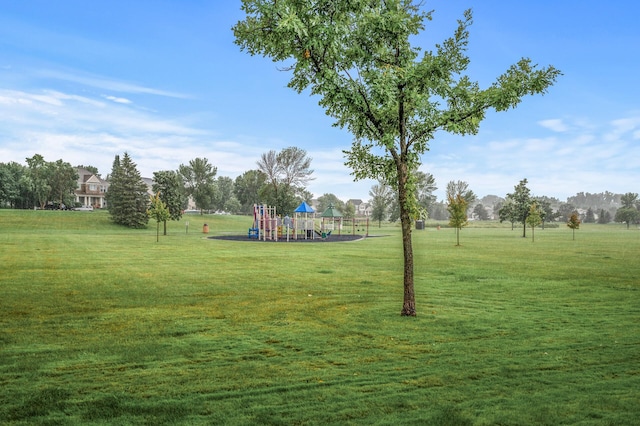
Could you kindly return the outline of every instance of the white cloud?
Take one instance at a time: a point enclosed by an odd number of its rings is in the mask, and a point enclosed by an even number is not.
[[[634,136],[638,130],[639,132],[640,122],[640,116],[633,116],[614,120],[610,122],[611,130],[604,135],[605,140],[610,142],[615,141],[619,139],[624,135],[631,132]]]
[[[543,120],[538,122],[538,124],[545,128],[549,129],[555,132],[565,132],[569,130],[568,126],[560,119],[546,119],[548,120]]]
[[[109,95],[76,95],[57,90],[0,90],[0,130],[4,136],[0,143],[0,162],[16,161],[22,163],[37,152],[50,162],[60,158],[74,165],[80,164],[97,166],[103,175],[109,174],[114,155],[129,152],[143,176],[151,177],[155,170],[172,170],[196,157],[207,157],[218,169],[218,175],[233,178],[255,167],[260,154],[270,149],[278,149],[296,144],[286,140],[266,140],[256,135],[229,137],[221,137],[207,127],[206,116],[171,117],[136,107],[126,98]],[[640,135],[640,117],[629,116],[606,124],[591,122],[581,126],[572,120],[571,131],[560,136],[544,132],[528,138],[502,138],[494,133],[489,140],[482,140],[482,134],[462,143],[443,137],[432,142],[432,151],[425,153],[422,170],[435,176],[439,188],[437,195],[442,200],[447,182],[454,180],[465,180],[479,196],[490,194],[504,196],[523,178],[527,178],[534,194],[565,198],[579,191],[598,191],[629,192],[629,176],[636,176],[640,147],[635,141]],[[317,196],[332,192],[342,199],[356,198],[367,199],[369,189],[375,182],[368,180],[354,182],[341,149],[336,147],[325,149],[314,147],[308,151],[316,179],[307,188]]]
[[[66,72],[48,69],[46,70],[41,70],[35,73],[38,77],[64,81],[83,85],[109,91],[134,94],[147,94],[173,98],[187,99],[192,97],[185,94],[148,87],[128,82],[121,81],[101,76],[74,71],[72,72]]]
[[[127,104],[132,104],[132,101],[128,99],[120,97],[111,96],[103,95],[104,98],[114,102],[116,103]]]

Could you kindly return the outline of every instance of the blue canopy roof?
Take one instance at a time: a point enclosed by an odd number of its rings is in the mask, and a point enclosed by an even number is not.
[[[314,209],[305,202],[303,201],[295,210],[294,212],[297,213],[314,213],[315,211]]]

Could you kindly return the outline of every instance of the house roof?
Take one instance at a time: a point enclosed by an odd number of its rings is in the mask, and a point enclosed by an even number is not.
[[[106,184],[107,181],[103,179],[99,176],[88,170],[84,168],[77,168],[78,178],[78,183],[89,183],[89,182],[93,183]]]
[[[338,210],[335,207],[332,203],[331,203],[327,209],[321,214],[321,217],[342,217],[342,213]]]

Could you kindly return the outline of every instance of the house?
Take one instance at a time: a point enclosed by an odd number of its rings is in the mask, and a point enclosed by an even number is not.
[[[142,181],[147,187],[147,192],[150,196],[154,196],[155,194],[153,190],[153,187],[154,181],[152,178],[148,178],[142,177]]]
[[[78,177],[77,186],[75,193],[75,202],[83,206],[91,206],[95,208],[102,208],[106,207],[105,195],[109,186],[108,182],[97,175],[86,169],[82,168],[77,168]]]
[[[368,216],[372,213],[371,212],[370,204],[364,202],[360,199],[351,199],[347,201],[347,204],[351,204],[354,205],[355,209],[355,215],[358,216]]]

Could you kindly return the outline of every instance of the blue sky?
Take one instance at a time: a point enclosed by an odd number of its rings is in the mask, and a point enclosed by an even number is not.
[[[261,152],[293,146],[304,148],[313,159],[314,179],[308,189],[317,196],[330,192],[345,200],[351,198],[367,199],[372,181],[353,182],[341,151],[350,147],[352,139],[348,131],[332,127],[332,121],[317,104],[318,99],[286,88],[289,76],[268,59],[242,53],[234,43],[231,28],[242,17],[239,1],[181,0],[56,0],[0,1],[0,162],[20,162],[37,153],[49,160],[96,166],[104,176],[109,174],[114,155],[129,152],[143,176],[152,176],[154,171],[172,169],[197,157],[205,157],[218,168],[218,175],[233,177],[255,168]],[[564,74],[545,96],[527,97],[517,109],[502,113],[490,112],[476,136],[459,137],[441,133],[432,140],[421,169],[435,175],[440,200],[449,180],[466,180],[477,195],[505,195],[524,177],[534,194],[566,198],[578,192],[640,192],[640,91],[638,81],[640,66],[640,30],[637,25],[640,2],[569,1],[426,0],[423,7],[434,10],[434,19],[414,42],[427,50],[450,35],[466,7],[474,11],[469,48],[471,77],[486,86],[521,57],[531,57],[537,64],[557,66]]]

